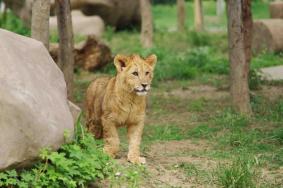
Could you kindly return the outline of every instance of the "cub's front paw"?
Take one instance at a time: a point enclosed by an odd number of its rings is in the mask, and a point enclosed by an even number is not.
[[[128,157],[128,161],[134,164],[146,164],[146,159],[143,157]]]

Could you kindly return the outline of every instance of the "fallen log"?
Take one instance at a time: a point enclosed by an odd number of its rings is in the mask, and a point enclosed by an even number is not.
[[[112,62],[112,56],[110,48],[106,45],[101,42],[98,41],[94,35],[89,35],[91,36],[88,36],[87,40],[81,43],[75,45],[74,49],[75,63],[75,68],[81,68],[88,71],[94,71],[99,69],[107,65],[107,64]],[[49,50],[50,53],[54,61],[57,62],[58,56],[58,44],[51,44]]]

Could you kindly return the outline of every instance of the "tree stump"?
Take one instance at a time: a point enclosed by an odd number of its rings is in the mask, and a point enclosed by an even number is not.
[[[254,52],[257,53],[264,51],[275,52],[282,51],[283,49],[283,19],[264,19],[262,20],[258,20],[254,22],[253,29],[253,38],[252,47]]]
[[[107,65],[107,64],[112,62],[112,56],[110,48],[106,45],[98,41],[94,35],[89,35],[91,36],[88,36],[87,40],[74,46],[75,66],[75,68],[81,68],[87,71],[94,71],[99,69]],[[52,57],[55,62],[57,62],[58,58],[58,44],[52,44],[49,50]]]

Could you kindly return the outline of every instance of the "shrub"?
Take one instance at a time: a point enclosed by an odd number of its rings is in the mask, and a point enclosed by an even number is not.
[[[249,88],[252,90],[256,90],[260,89],[260,87],[262,83],[262,78],[258,71],[257,71],[253,69],[252,68],[249,72],[249,80],[248,78]]]
[[[191,37],[189,37],[189,43],[193,45],[194,46],[198,47],[203,46],[207,46],[211,45],[211,41],[210,37],[207,33],[195,32],[191,32],[187,34]]]
[[[7,16],[6,14],[5,18],[3,14],[0,14],[0,27],[7,30],[17,33],[21,35],[28,36],[30,36],[31,32],[30,29],[27,28],[19,18],[14,15],[11,11],[7,11]]]

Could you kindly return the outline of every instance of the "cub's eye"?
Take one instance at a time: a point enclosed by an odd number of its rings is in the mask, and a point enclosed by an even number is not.
[[[149,74],[148,70],[145,74],[146,75],[148,75]]]
[[[138,72],[134,72],[132,73],[134,76],[138,76]]]

